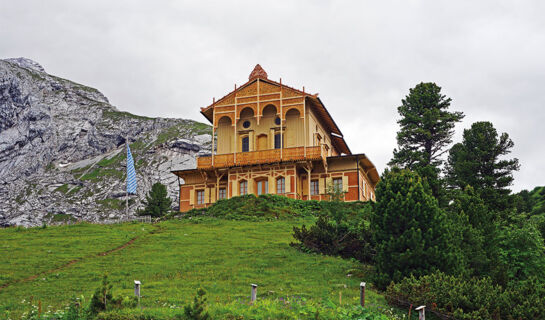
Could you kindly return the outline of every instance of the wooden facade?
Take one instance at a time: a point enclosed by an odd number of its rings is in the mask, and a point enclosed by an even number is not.
[[[212,155],[197,157],[197,169],[172,171],[184,181],[180,186],[180,211],[209,206],[219,199],[229,198],[243,194],[279,194],[296,199],[305,199],[325,200],[327,187],[333,185],[345,191],[345,201],[359,201],[375,200],[374,191],[379,179],[377,170],[365,154],[352,154],[345,141],[341,132],[318,96],[286,86],[279,82],[269,80],[265,71],[258,64],[250,75],[248,82],[233,91],[209,106],[201,109],[201,113],[212,123]]]

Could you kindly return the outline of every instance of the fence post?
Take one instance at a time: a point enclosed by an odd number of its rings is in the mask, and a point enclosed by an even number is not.
[[[251,303],[255,302],[257,297],[257,289],[258,285],[256,284],[251,284],[252,287],[251,292]]]
[[[419,316],[418,316],[419,318],[417,319],[421,320],[425,320],[425,305],[420,306],[414,309],[419,312]]]
[[[366,284],[365,282],[361,282],[360,285],[360,304],[363,308],[365,305],[365,288]]]

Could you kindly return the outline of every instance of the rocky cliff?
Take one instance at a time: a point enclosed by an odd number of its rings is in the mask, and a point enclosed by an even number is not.
[[[38,63],[24,58],[0,60],[0,225],[37,225],[62,220],[80,220],[95,221],[125,216],[125,166],[126,154],[124,144],[127,136],[135,160],[138,182],[138,194],[130,198],[129,214],[134,215],[154,181],[166,184],[175,208],[178,197],[178,180],[169,171],[195,167],[195,155],[210,152],[210,126],[190,120],[143,117],[120,111],[109,103],[108,99],[98,90],[48,74]]]

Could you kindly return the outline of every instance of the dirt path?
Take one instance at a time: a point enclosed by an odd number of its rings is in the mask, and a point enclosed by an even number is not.
[[[135,241],[143,236],[154,234],[162,229],[158,226],[154,226],[158,228],[150,231],[146,234],[137,236],[131,239],[127,242],[117,247],[96,254],[90,255],[76,259],[70,261],[62,265],[55,268],[51,269],[32,275],[28,277],[11,281],[0,285],[0,291],[14,284],[27,282],[35,280],[41,276],[53,273],[69,267],[79,262],[93,258],[98,257],[106,256],[108,255],[124,249],[132,245]]]

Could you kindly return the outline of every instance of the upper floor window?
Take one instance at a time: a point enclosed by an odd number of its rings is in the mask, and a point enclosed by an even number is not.
[[[311,186],[310,184],[311,190],[311,195],[318,195],[319,193],[319,181],[317,180],[311,180]]]
[[[246,136],[242,138],[242,152],[249,152],[249,138],[250,137]]]
[[[278,133],[274,135],[274,147],[275,149],[279,149],[281,148],[283,143],[282,138],[282,134]]]
[[[242,180],[239,185],[240,187],[240,195],[246,195],[248,192],[248,182],[246,180]]]
[[[220,188],[219,191],[218,195],[218,199],[226,199],[226,188]]]
[[[338,192],[343,190],[343,179],[341,178],[333,178],[332,183],[333,181],[333,186],[336,191],[338,191]]]
[[[281,123],[281,119],[278,117],[276,117],[275,120],[275,125],[280,125]]]
[[[197,190],[196,194],[197,200],[197,204],[204,204],[204,190]]]
[[[243,128],[247,129],[248,128],[249,128],[251,124],[250,121],[247,120],[243,122]]]
[[[276,193],[279,194],[284,194],[285,192],[285,179],[284,177],[280,177],[276,179]]]

